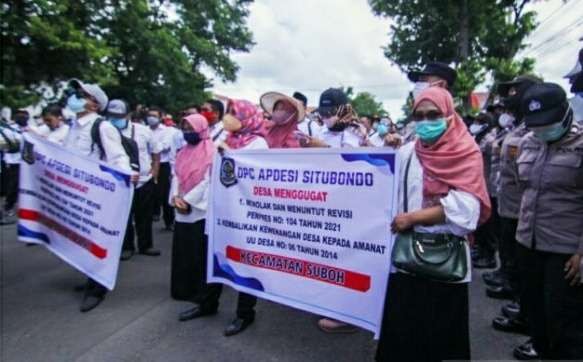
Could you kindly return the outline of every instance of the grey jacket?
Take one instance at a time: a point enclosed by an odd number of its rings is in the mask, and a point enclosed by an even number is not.
[[[516,236],[518,242],[526,247],[542,251],[566,254],[583,253],[583,125],[574,123],[570,132],[560,140],[552,144],[548,144],[535,137],[533,133],[529,133],[520,143],[518,165],[520,183],[524,190],[521,204],[519,221]]]
[[[528,132],[528,131],[523,123],[508,134],[505,138],[502,144],[500,163],[500,176],[498,194],[498,211],[500,216],[513,219],[518,219],[521,197],[522,199],[522,191],[519,185],[517,168],[516,164],[516,160],[518,156],[518,148],[520,141]]]

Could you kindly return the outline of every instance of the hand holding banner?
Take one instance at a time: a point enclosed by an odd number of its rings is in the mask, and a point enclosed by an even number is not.
[[[390,226],[396,203],[398,176],[396,156],[393,150],[365,149],[356,150],[336,149],[290,149],[286,150],[247,150],[227,152],[215,160],[212,176],[211,203],[207,225],[209,233],[208,281],[225,283],[240,291],[297,308],[347,322],[378,333],[380,326],[390,264],[391,239]]]
[[[27,134],[20,172],[19,213],[18,236],[21,241],[42,244],[71,265],[111,290],[115,285],[121,249],[126,228],[134,190],[130,182],[130,174],[93,159],[79,155],[47,141]]]

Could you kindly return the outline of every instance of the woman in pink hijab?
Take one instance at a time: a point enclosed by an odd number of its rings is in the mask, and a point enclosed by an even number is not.
[[[304,107],[296,99],[277,92],[269,92],[261,96],[260,103],[263,109],[269,114],[271,118],[267,126],[266,140],[270,148],[299,148],[300,144],[296,134],[298,131],[298,123],[304,119],[305,115]]]
[[[265,139],[266,129],[266,121],[261,111],[255,105],[248,101],[244,100],[230,100],[227,105],[227,110],[226,114],[223,118],[224,129],[230,132],[225,142],[228,148],[233,149],[267,149],[269,147]]]
[[[468,283],[471,279],[471,269],[467,236],[489,218],[491,206],[484,179],[482,159],[479,149],[454,108],[453,99],[446,89],[432,87],[425,90],[416,98],[412,116],[416,124],[417,141],[405,145],[399,151],[400,166],[399,213],[392,222],[392,232],[398,234],[413,231],[424,240],[455,240],[461,243],[465,274],[450,282],[439,281],[394,268],[391,273],[376,361],[415,361],[470,360],[468,308]]]
[[[210,302],[203,301],[200,296],[208,294],[209,290],[215,289],[221,286],[206,283],[206,263],[207,237],[204,232],[208,199],[210,171],[215,152],[215,148],[209,136],[208,122],[201,114],[194,114],[186,117],[182,120],[181,126],[186,144],[178,153],[176,158],[175,175],[172,179],[169,203],[176,208],[175,228],[172,251],[171,276],[171,297],[178,300],[199,302],[197,307],[202,315],[215,313],[217,306]]]

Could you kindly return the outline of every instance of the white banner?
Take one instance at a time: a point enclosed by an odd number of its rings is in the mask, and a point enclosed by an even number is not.
[[[25,135],[25,142],[20,170],[19,211],[18,236],[21,241],[41,244],[71,265],[111,290],[115,287],[121,249],[126,228],[133,195],[133,187],[130,182],[129,174],[106,164],[70,151],[60,146],[30,135]]]
[[[225,283],[240,291],[300,309],[346,322],[374,332],[379,333],[390,265],[390,254],[392,243],[390,228],[397,200],[398,171],[395,153],[390,149],[321,149],[247,150],[226,152],[223,157],[217,156],[213,168],[211,193],[212,197],[207,226],[209,234],[208,281]]]

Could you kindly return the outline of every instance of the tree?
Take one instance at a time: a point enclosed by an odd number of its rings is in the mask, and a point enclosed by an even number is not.
[[[386,116],[387,112],[384,110],[382,102],[378,102],[375,97],[371,93],[367,92],[360,92],[351,98],[350,102],[357,113],[357,114],[361,115],[374,116],[372,115]]]
[[[535,12],[526,11],[525,6],[532,0],[446,0],[442,1],[420,0],[416,1],[398,0],[369,0],[375,15],[391,17],[395,24],[391,26],[391,43],[384,48],[385,57],[397,64],[403,71],[409,71],[431,61],[437,60],[454,64],[458,72],[458,79],[453,91],[458,98],[467,99],[468,94],[479,84],[483,82],[489,72],[495,81],[506,80],[515,76],[522,72],[531,71],[534,64],[532,59],[526,59],[520,62],[512,60],[518,51],[525,47],[524,40],[535,28]]]
[[[234,81],[238,67],[230,58],[231,51],[248,51],[253,44],[252,36],[245,23],[248,13],[248,0],[181,0],[159,1],[137,0],[87,0],[83,1],[63,0],[56,2],[44,0],[12,0],[2,6],[3,73],[9,75],[2,77],[2,102],[14,107],[38,97],[39,86],[46,84],[55,87],[62,81],[75,77],[100,83],[111,97],[121,97],[133,104],[138,103],[155,104],[174,112],[187,105],[203,101],[207,95],[203,90],[213,83],[200,70],[204,66],[223,80]]]

